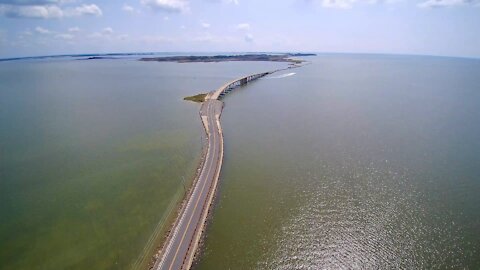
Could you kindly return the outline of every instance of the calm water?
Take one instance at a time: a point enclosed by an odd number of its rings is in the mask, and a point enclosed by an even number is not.
[[[284,73],[297,73],[291,76],[276,75],[255,82],[228,95],[222,121],[225,137],[225,159],[216,206],[197,269],[324,269],[349,268],[380,269],[480,268],[480,123],[480,61],[447,58],[337,55],[323,55],[311,59],[313,64]],[[0,269],[142,269],[168,222],[167,216],[184,193],[183,181],[191,180],[200,155],[202,130],[198,115],[199,106],[182,100],[184,96],[213,89],[230,79],[253,72],[269,70],[286,65],[275,63],[222,63],[200,64],[148,63],[125,59],[90,61],[61,60],[3,62],[0,68]]]
[[[217,202],[204,246],[204,251],[196,269],[431,269],[480,269],[480,60],[472,60],[426,57],[325,55],[311,58],[313,64],[288,72],[296,72],[293,76],[274,75],[251,84],[227,96],[222,120],[225,138],[225,159]]]
[[[198,115],[199,105],[181,100],[185,96],[214,89],[228,80],[253,71],[270,70],[280,64],[262,63],[253,66],[247,63],[199,64],[151,63],[128,60],[79,61],[67,59],[43,61],[0,62],[0,269],[142,269],[149,259],[152,249],[165,228],[166,218],[184,193],[183,180],[190,182],[200,156],[202,128]]]

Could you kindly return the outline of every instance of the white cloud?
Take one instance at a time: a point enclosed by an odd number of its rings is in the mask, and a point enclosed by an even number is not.
[[[203,22],[202,21],[201,25],[203,28],[207,28],[206,29],[211,27],[211,25],[209,23]]]
[[[37,26],[35,29],[36,32],[42,34],[51,34],[52,32],[50,30]]]
[[[356,1],[357,0],[322,0],[322,6],[326,8],[333,8],[346,9],[351,8]]]
[[[418,7],[425,8],[436,8],[453,6],[468,5],[479,5],[480,1],[476,0],[428,0],[418,4]]]
[[[40,1],[27,0],[23,1],[0,1],[0,15],[12,18],[26,18],[49,19],[87,15],[102,16],[102,11],[96,4],[84,4],[80,6],[61,8],[59,5],[51,3],[58,3],[62,4],[66,1]]]
[[[389,4],[397,4],[406,0],[383,0],[384,3]],[[372,4],[375,3],[377,2],[372,2]],[[374,1],[376,0],[371,0]]]
[[[152,9],[153,10],[157,11],[174,12],[172,13],[179,12],[185,12],[189,11],[189,5],[187,1],[185,0],[141,0],[141,3],[146,6]]]
[[[57,4],[63,2],[67,2],[64,0],[0,0],[0,4],[22,5],[40,5],[53,4]]]
[[[245,39],[246,42],[250,43],[254,41],[254,39],[253,35],[249,34],[246,34],[244,39]]]
[[[123,11],[130,13],[135,13],[136,11],[132,6],[125,4],[124,4],[122,8]]]
[[[78,27],[70,27],[72,28],[68,28],[68,32],[75,33],[80,32],[80,28]]]
[[[250,24],[246,23],[241,23],[237,25],[236,28],[236,29],[241,30],[249,30],[250,28]]]
[[[102,11],[97,5],[93,4],[83,4],[83,5],[76,7],[71,11],[71,16],[80,16],[84,15],[95,16],[102,16]]]
[[[102,34],[106,35],[110,35],[113,34],[114,31],[113,30],[111,27],[105,27],[107,28],[102,29]]]
[[[349,9],[353,7],[354,5],[359,4],[395,4],[399,2],[406,1],[404,0],[322,0],[321,3],[322,7],[326,8]],[[416,6],[423,8],[436,8],[443,7],[467,5],[474,6],[480,6],[480,0],[424,0]]]
[[[44,5],[46,6],[38,5],[18,5],[0,4],[0,15],[13,18],[19,18],[23,17],[32,18],[46,19],[55,18],[60,18],[64,16],[64,11],[55,5]]]
[[[321,0],[321,6],[325,8],[347,9],[353,8],[354,5],[359,4],[365,4],[369,5],[378,4],[393,4],[401,2],[406,0]],[[465,1],[470,1],[468,0],[462,0]],[[432,0],[430,1],[434,1],[436,0]],[[437,1],[441,1],[443,0],[439,0]],[[473,1],[477,1],[479,0],[475,0]]]
[[[209,0],[207,1],[213,2],[226,4],[230,4],[239,5],[239,1],[237,0]]]

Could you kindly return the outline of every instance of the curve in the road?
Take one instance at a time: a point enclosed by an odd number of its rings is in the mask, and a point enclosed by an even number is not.
[[[223,136],[220,124],[220,117],[223,107],[223,102],[218,99],[236,87],[247,84],[249,82],[284,69],[279,69],[273,71],[254,74],[236,79],[225,84],[216,90],[209,93],[202,105],[200,111],[200,116],[207,135],[207,149],[204,162],[187,203],[176,222],[173,230],[173,234],[169,236],[166,244],[163,249],[163,253],[159,260],[155,263],[153,269],[158,270],[169,270],[188,269],[190,268],[204,228],[206,219],[212,202],[217,185],[223,158]]]

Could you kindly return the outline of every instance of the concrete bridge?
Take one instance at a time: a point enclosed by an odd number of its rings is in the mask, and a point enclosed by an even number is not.
[[[258,79],[265,76],[276,72],[280,70],[275,70],[273,71],[260,73],[249,75],[244,77],[238,78],[232,81],[226,83],[216,90],[209,93],[206,99],[219,99],[229,92],[235,88],[246,84],[251,81]]]

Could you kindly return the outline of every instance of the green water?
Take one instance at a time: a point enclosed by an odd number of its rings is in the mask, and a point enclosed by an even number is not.
[[[480,143],[480,93],[480,60],[424,57],[349,55],[323,55],[309,59],[313,64],[256,81],[226,96],[222,122],[225,138],[225,154],[218,195],[197,269],[397,269],[478,269],[480,265],[480,211]],[[127,60],[80,61],[64,59],[53,61],[17,61],[0,63],[0,269],[143,269],[163,233],[168,215],[184,194],[184,183],[190,183],[200,156],[202,129],[198,114],[199,104],[182,101],[183,97],[211,90],[236,77],[286,66],[279,63],[215,63],[203,64],[149,63]]]
[[[250,64],[243,63],[201,64],[149,63],[130,60],[110,60],[84,61],[64,59],[53,61],[23,61],[3,62],[0,66],[0,269],[144,269],[165,229],[166,218],[184,194],[184,186],[191,181],[200,157],[202,129],[198,113],[199,105],[181,100],[186,96],[211,90],[231,79],[249,73],[252,69]],[[265,62],[252,68],[261,71],[280,65]]]
[[[222,121],[225,139],[225,158],[216,205],[208,229],[202,255],[194,269],[480,269],[480,263],[480,155],[480,60],[425,57],[351,55],[322,55],[311,59],[313,64],[283,73],[296,72],[293,76],[282,77],[276,74],[234,91],[226,97]]]

